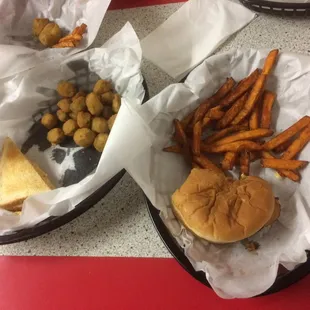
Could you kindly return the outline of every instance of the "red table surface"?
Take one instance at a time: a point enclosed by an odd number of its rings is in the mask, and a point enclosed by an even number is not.
[[[0,309],[9,310],[57,310],[67,309],[65,310],[124,309],[151,309],[167,309],[172,310],[179,309],[214,309],[218,310],[223,309],[279,310],[294,309],[294,307],[309,309],[308,301],[310,302],[308,288],[310,284],[310,277],[305,278],[287,289],[273,295],[243,300],[223,300],[216,296],[214,292],[197,281],[184,271],[174,259],[148,258],[115,258],[63,257],[0,257]]]

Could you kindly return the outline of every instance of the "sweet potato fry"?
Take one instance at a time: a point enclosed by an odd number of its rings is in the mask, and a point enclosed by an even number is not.
[[[242,109],[246,101],[247,97],[247,93],[246,93],[240,97],[230,108],[230,109],[226,111],[225,115],[217,122],[217,128],[220,129],[227,127],[229,125]]]
[[[181,120],[181,123],[183,127],[183,130],[186,131],[187,129],[187,128],[192,121],[196,112],[197,109],[195,109],[195,110],[191,112]]]
[[[265,90],[263,94],[262,103],[262,110],[260,126],[262,128],[270,128],[271,123],[272,109],[276,97],[275,93]]]
[[[265,83],[267,76],[262,74],[261,74],[256,81],[249,95],[243,108],[235,118],[232,122],[233,125],[236,125],[240,123],[251,113],[258,101],[262,93]]]
[[[263,149],[266,150],[272,150],[280,145],[284,143],[303,129],[310,123],[310,118],[309,116],[305,116],[302,118],[287,129],[270,140],[264,144]]]
[[[75,47],[76,45],[75,46],[75,41],[63,41],[65,42],[61,42],[56,44],[51,47],[56,48],[62,48],[71,47]]]
[[[166,147],[162,150],[165,152],[177,153],[181,153],[182,151],[182,150],[181,146],[177,144],[178,145],[172,145],[168,147]]]
[[[306,145],[310,140],[310,124],[309,124],[292,143],[283,154],[281,157],[283,159],[293,159]]]
[[[238,157],[238,153],[230,152],[226,152],[224,157],[221,163],[222,168],[224,171],[228,170],[232,170],[235,164]]]
[[[210,98],[209,100],[207,99],[204,103],[200,104],[200,105],[197,109],[194,116],[192,124],[193,128],[194,126],[197,122],[198,122],[202,120],[210,108],[211,106]]]
[[[202,129],[202,122],[200,121],[194,125],[193,132],[193,137],[192,150],[194,155],[199,156],[200,156],[201,141]]]
[[[211,122],[212,121],[211,118],[206,115],[203,120],[202,123],[202,127],[204,130],[207,126],[208,128],[208,126]]]
[[[188,142],[187,137],[184,131],[181,123],[178,119],[174,119],[175,135],[175,140],[182,146],[183,146],[189,143]]]
[[[201,146],[201,150],[208,153],[216,153],[235,152],[240,152],[244,150],[253,151],[259,151],[263,148],[262,147],[261,145],[252,141],[246,140],[241,140],[243,141],[238,141],[227,144],[219,145],[208,145],[202,144]]]
[[[240,176],[247,176],[249,175],[250,167],[250,159],[249,152],[245,150],[240,153]]]
[[[249,128],[252,129],[256,129],[260,128],[261,114],[261,112],[262,98],[260,97],[251,114],[249,118]]]
[[[245,131],[236,133],[230,136],[224,138],[215,142],[214,145],[221,145],[231,143],[236,141],[245,140],[254,140],[259,138],[268,137],[272,135],[273,133],[273,131],[268,129],[263,129],[259,128],[259,129]]]
[[[261,158],[261,152],[250,152],[250,162],[254,162],[259,159]]]
[[[267,168],[280,169],[293,170],[300,169],[304,167],[309,163],[308,161],[296,160],[275,159],[262,159],[261,162],[262,167]]]
[[[194,156],[193,158],[194,162],[195,162],[200,166],[205,169],[208,169],[219,173],[223,173],[223,171],[213,163],[204,155],[201,154],[200,156]]]
[[[210,108],[213,106],[220,100],[225,96],[226,96],[229,91],[234,87],[235,83],[234,79],[230,77],[226,81],[218,90],[214,95],[207,99],[200,105],[196,111],[192,126],[197,122],[203,119]]]
[[[274,66],[278,55],[279,51],[278,49],[271,50],[267,57],[265,61],[264,66],[262,72],[262,74],[269,75]]]
[[[282,153],[287,150],[287,149],[292,143],[293,142],[292,139],[287,140],[285,143],[284,143],[280,145],[273,150],[273,152],[278,153]]]
[[[220,131],[214,133],[208,137],[203,141],[206,144],[211,144],[223,138],[232,133],[240,131],[240,132],[243,131],[247,130],[247,127],[245,126],[238,125],[229,127],[223,129]]]
[[[82,40],[82,36],[78,34],[70,34],[72,35],[68,35],[64,37],[59,40],[59,43],[67,41],[78,41]]]
[[[253,86],[260,74],[260,71],[261,70],[257,69],[251,73],[248,77],[239,82],[237,86],[225,97],[219,102],[220,107],[221,106],[229,106],[246,92]]]
[[[212,108],[208,111],[207,116],[212,120],[219,120],[224,116],[225,112],[220,109],[222,108],[218,106],[213,108]]]
[[[74,29],[71,34],[73,35],[77,34],[82,35],[85,33],[87,26],[86,24],[82,23],[82,24]]]
[[[285,170],[281,169],[282,170],[277,170],[278,173],[283,176],[286,177],[295,182],[299,182],[300,180],[300,176],[297,172],[289,170]],[[275,159],[275,157],[270,154],[270,153],[266,151],[262,151],[261,153],[263,158],[266,159]]]

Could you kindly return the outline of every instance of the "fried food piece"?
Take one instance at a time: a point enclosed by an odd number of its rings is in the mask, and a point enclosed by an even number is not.
[[[208,145],[202,144],[201,146],[201,150],[208,153],[216,153],[235,152],[240,152],[244,150],[253,151],[258,151],[262,150],[262,146],[259,144],[252,141],[244,140],[240,141],[238,141],[226,144],[220,145]]]
[[[34,36],[39,36],[39,35],[44,28],[49,22],[49,19],[45,18],[35,18],[33,21],[32,31]]]
[[[254,162],[259,159],[261,158],[261,152],[250,152],[250,162]]]
[[[244,131],[248,129],[246,126],[240,125],[235,125],[237,126],[233,126],[223,129],[220,131],[214,133],[208,137],[203,141],[206,144],[211,144],[223,138],[232,133],[240,131],[240,132]]]
[[[248,96],[247,92],[238,99],[236,101],[230,108],[230,109],[226,111],[225,115],[219,120],[217,124],[217,128],[220,129],[227,127],[233,120],[236,116],[242,109],[244,106]]]
[[[94,93],[91,93],[87,95],[86,100],[86,105],[88,110],[92,115],[99,116],[102,114],[103,110],[103,106],[98,96]]]
[[[267,168],[280,169],[293,170],[300,169],[304,167],[309,163],[308,161],[296,160],[275,159],[262,159],[261,162],[262,167]]]
[[[99,152],[103,152],[105,146],[107,142],[109,135],[105,133],[99,133],[96,137],[93,144],[94,148]]]
[[[201,154],[200,156],[194,156],[193,159],[195,163],[196,163],[203,168],[206,169],[222,174],[223,174],[223,171],[208,159],[205,155]]]
[[[53,22],[51,22],[47,24],[40,33],[39,36],[39,40],[43,45],[47,47],[51,47],[57,43],[60,39],[62,34],[61,30],[57,24]]]
[[[88,128],[79,128],[74,134],[73,139],[76,144],[83,147],[87,147],[91,146],[94,142],[96,135],[95,133]]]
[[[200,156],[201,137],[202,133],[202,122],[200,121],[194,125],[193,131],[193,135],[192,150],[194,155],[199,156]]]
[[[86,93],[83,91],[79,91],[71,98],[72,100],[73,101],[78,98],[81,97],[86,97]]]
[[[70,110],[74,113],[79,113],[77,112],[85,111],[86,109],[86,98],[81,96],[72,101],[72,102],[70,106]]]
[[[180,153],[181,155],[182,150],[181,146],[177,144],[176,145],[168,146],[170,147],[166,147],[162,150],[165,152],[178,153]]]
[[[79,127],[78,126],[77,121],[73,120],[74,119],[70,119],[68,120],[64,123],[62,128],[65,135],[68,136],[73,136],[75,132]]]
[[[258,78],[260,74],[260,71],[261,70],[257,69],[251,73],[248,77],[239,82],[235,88],[225,97],[219,102],[220,107],[221,106],[229,106],[245,93],[252,87]]]
[[[196,112],[198,108],[197,108],[194,110],[182,119],[181,122],[183,129],[186,133],[187,129],[191,123],[192,123]]]
[[[259,138],[268,137],[272,135],[273,133],[273,131],[269,129],[263,129],[259,128],[259,129],[245,131],[236,133],[230,136],[224,138],[215,142],[214,145],[221,145],[231,143],[236,141],[245,140],[254,140]]]
[[[59,128],[52,128],[47,134],[47,140],[52,144],[59,144],[64,141],[65,137],[63,130]]]
[[[247,176],[249,175],[250,165],[250,159],[249,152],[245,150],[240,153],[240,177],[243,176]]]
[[[44,114],[41,120],[41,124],[48,129],[51,129],[57,126],[58,120],[56,116],[50,113],[45,113],[47,114]]]
[[[207,116],[212,120],[219,120],[224,116],[225,112],[221,110],[221,107],[214,107],[216,108],[212,108],[207,112]]]
[[[285,170],[281,169],[276,171],[282,176],[286,177],[295,182],[299,182],[300,180],[300,176],[297,172],[289,170]],[[266,151],[262,151],[261,153],[263,158],[266,159],[275,159],[275,157],[270,154],[270,153]]]
[[[121,106],[121,99],[120,95],[116,94],[115,93],[112,104],[112,109],[114,113],[118,113]]]
[[[72,41],[72,42],[76,41],[80,41],[82,40],[82,36],[78,34],[71,34],[69,35],[68,35],[60,39],[59,42],[60,43],[68,41]]]
[[[204,118],[209,109],[229,93],[230,90],[234,87],[235,83],[234,79],[230,77],[226,81],[218,90],[214,95],[207,99],[201,104],[200,105],[195,112],[194,120],[193,121],[193,125]]]
[[[77,113],[71,112],[70,114],[69,112],[69,117],[74,120],[77,120]]]
[[[309,124],[292,143],[283,154],[281,158],[284,159],[293,159],[307,144],[310,140],[310,124]]]
[[[192,162],[192,168],[202,169],[202,167],[196,163],[194,162]]]
[[[90,113],[89,112],[85,112],[81,111],[77,113],[77,123],[80,128],[90,128],[91,124],[91,121],[92,117]]]
[[[60,81],[57,86],[57,91],[60,96],[65,97],[73,97],[76,93],[76,87],[71,83],[67,81]]]
[[[186,135],[184,131],[180,121],[178,119],[174,119],[175,137],[175,139],[181,146],[188,145],[188,140]]]
[[[209,126],[212,120],[211,119],[211,118],[206,115],[203,119],[202,124],[202,128],[204,129]]]
[[[228,170],[232,170],[236,163],[238,157],[238,153],[230,152],[226,152],[221,164],[222,168],[224,171]]]
[[[115,120],[117,116],[117,114],[115,114],[111,116],[108,121],[108,126],[111,131],[114,124]]]
[[[266,150],[272,150],[280,145],[284,143],[295,135],[307,126],[310,122],[310,118],[309,116],[305,116],[291,126],[264,144],[263,149]]]
[[[259,99],[252,112],[249,118],[249,128],[253,130],[254,129],[256,129],[260,128],[260,127],[261,121],[261,114],[262,98],[259,98]],[[266,127],[262,127],[261,128],[265,128]]]
[[[288,148],[292,143],[293,142],[292,139],[287,140],[285,143],[284,143],[280,145],[273,150],[273,152],[278,153],[282,153],[288,149]]]
[[[70,108],[71,100],[67,98],[63,98],[65,99],[61,99],[57,104],[57,105],[62,111],[66,113],[70,113],[71,112]]]
[[[92,131],[93,131],[97,133],[108,133],[109,131],[108,122],[102,117],[96,117],[92,120],[92,124],[91,127]]]
[[[57,113],[57,117],[61,122],[65,122],[67,121],[69,117],[68,118],[68,114],[61,110],[57,110],[56,115]]]
[[[263,94],[262,105],[262,110],[260,126],[262,128],[270,128],[271,122],[272,112],[272,108],[276,97],[275,93],[265,90]]]
[[[101,96],[101,102],[105,105],[112,105],[112,104],[114,97],[115,94],[111,91],[110,91],[103,93]]]
[[[87,28],[87,25],[83,23],[81,25],[76,27],[72,32],[72,35],[79,34],[79,35],[83,35],[85,32]]]
[[[112,86],[111,82],[106,80],[101,79],[99,80],[98,80],[94,86],[93,91],[96,95],[101,95],[112,90]]]
[[[104,104],[103,109],[102,115],[107,121],[113,114],[112,107],[109,106],[105,106]]]
[[[56,48],[72,48],[77,46],[77,42],[75,41],[65,41],[63,42],[52,45],[54,46],[51,47]]]
[[[279,51],[278,49],[271,50],[267,57],[265,61],[264,66],[262,72],[262,74],[269,75],[272,70],[275,64]]]
[[[231,123],[232,125],[236,125],[242,122],[246,117],[250,115],[256,104],[257,104],[263,90],[263,88],[265,84],[267,76],[262,74],[261,74],[256,81],[251,91],[250,92],[245,104],[243,108]]]

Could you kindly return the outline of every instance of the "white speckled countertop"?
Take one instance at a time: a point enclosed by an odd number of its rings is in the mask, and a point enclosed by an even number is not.
[[[170,255],[161,241],[149,217],[142,192],[127,173],[115,188],[99,203],[78,218],[58,229],[45,235],[28,241],[10,245],[0,246],[0,255],[42,255],[97,256],[131,256],[154,257],[169,257]],[[234,36],[218,50],[223,51],[233,48],[278,48],[289,51],[310,54],[310,23],[308,19],[301,19],[283,18],[266,15],[260,15],[248,26]],[[183,4],[170,4],[150,7],[111,11],[107,13],[102,24],[97,37],[92,47],[98,47],[116,32],[122,28],[126,21],[130,21],[141,39],[159,25]],[[142,69],[151,96],[156,94],[168,85],[174,81],[159,69],[145,60]]]

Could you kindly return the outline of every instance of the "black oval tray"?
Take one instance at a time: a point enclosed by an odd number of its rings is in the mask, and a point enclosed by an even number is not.
[[[156,209],[145,195],[144,195],[150,216],[157,231],[165,245],[171,254],[186,271],[197,280],[208,287],[211,288],[211,287],[206,278],[205,274],[202,271],[196,272],[189,260],[185,255],[182,248],[178,244],[165,225],[161,219],[159,215],[159,210]],[[307,255],[308,258],[306,262],[300,265],[290,272],[281,266],[280,266],[278,271],[278,275],[273,285],[265,292],[259,296],[275,293],[297,282],[310,273],[310,256],[308,252]]]
[[[279,2],[264,0],[239,0],[243,5],[250,9],[258,12],[276,15],[282,16],[295,17],[306,17],[310,16],[310,3],[299,3],[283,2]]]
[[[71,221],[88,210],[108,194],[124,175],[126,171],[123,169],[113,177],[110,180],[81,202],[72,210],[61,216],[50,217],[32,227],[18,230],[12,233],[0,236],[0,245],[14,243],[27,240],[42,235],[55,229]],[[67,186],[78,182],[81,180],[94,170],[100,159],[101,154],[92,148],[87,148],[75,153],[73,157],[76,166],[81,168],[77,170],[67,170],[62,181],[62,186]],[[40,111],[34,116],[35,124],[30,130],[30,137],[23,145],[21,150],[25,154],[34,144],[39,146],[40,151],[44,151],[51,146],[46,140],[46,136],[47,130],[41,126],[40,121],[42,114],[46,112],[46,108]],[[53,154],[53,159],[57,162],[61,162],[65,156],[67,156],[63,150],[56,150]],[[143,103],[149,99],[149,94],[147,85],[144,79],[143,84],[145,92]],[[77,146],[72,142],[64,144],[69,150],[74,148]],[[48,107],[49,112],[53,110],[55,106],[55,99]],[[89,77],[89,73],[88,70],[86,76]],[[81,65],[79,62],[78,66],[80,69]],[[99,78],[97,75],[95,81]],[[74,79],[72,82],[77,83]]]

